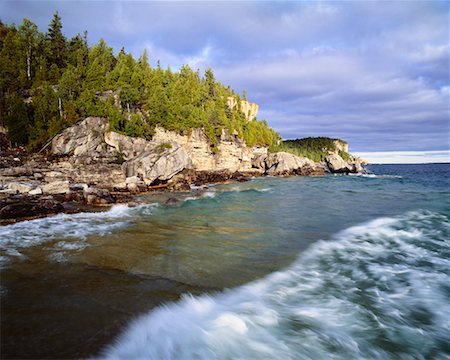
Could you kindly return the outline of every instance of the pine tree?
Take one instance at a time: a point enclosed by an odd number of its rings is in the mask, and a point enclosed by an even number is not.
[[[61,18],[56,10],[54,14],[48,30],[47,36],[49,48],[49,62],[52,64],[57,64],[58,68],[62,68],[65,66],[67,58],[66,53],[67,47],[66,40],[62,32],[62,27]]]

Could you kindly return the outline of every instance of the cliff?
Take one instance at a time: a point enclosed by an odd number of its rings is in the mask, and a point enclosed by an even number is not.
[[[183,135],[157,127],[151,141],[126,136],[110,130],[108,119],[91,117],[65,130],[52,140],[52,154],[59,156],[67,156],[70,163],[82,168],[90,164],[98,163],[109,164],[116,162],[121,162],[122,176],[117,176],[113,185],[119,188],[127,178],[136,177],[144,182],[148,187],[156,183],[167,182],[179,173],[185,170],[191,170],[195,172],[225,172],[232,173],[239,172],[249,174],[286,174],[303,173],[299,168],[306,166],[310,168],[307,173],[323,173],[323,167],[303,158],[297,161],[287,161],[286,155],[281,155],[270,163],[264,161],[270,158],[267,148],[261,147],[248,147],[243,140],[236,135],[230,135],[224,129],[218,139],[217,152],[213,152],[210,141],[202,129],[193,129],[189,135]],[[276,172],[274,165],[283,162],[283,170]]]
[[[240,100],[239,109],[242,113],[243,112],[247,120],[248,121],[250,121],[255,120],[259,109],[259,106],[255,103],[248,102],[247,100]],[[237,101],[235,97],[228,97],[227,100],[228,107],[232,110],[236,109],[237,107]]]

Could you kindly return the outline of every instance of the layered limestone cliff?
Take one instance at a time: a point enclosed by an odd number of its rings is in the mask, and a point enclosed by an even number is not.
[[[155,134],[151,141],[127,136],[110,131],[107,119],[91,117],[65,130],[52,141],[52,153],[59,156],[67,156],[69,163],[77,169],[75,173],[83,174],[82,182],[88,182],[86,167],[92,170],[92,182],[99,181],[94,168],[96,164],[111,164],[115,169],[118,165],[114,163],[122,163],[122,176],[116,176],[115,185],[120,186],[127,183],[126,179],[136,177],[148,185],[165,182],[184,170],[190,170],[196,172],[219,172],[256,174],[285,175],[295,174],[304,175],[323,175],[324,167],[307,159],[284,153],[268,154],[267,148],[253,148],[247,147],[244,141],[238,137],[223,131],[218,140],[218,152],[213,154],[210,142],[202,129],[193,129],[189,135],[182,135],[159,128],[155,128]]]

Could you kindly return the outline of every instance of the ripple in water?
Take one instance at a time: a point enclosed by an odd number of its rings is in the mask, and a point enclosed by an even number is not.
[[[442,359],[450,357],[450,243],[450,223],[448,218],[437,213],[421,211],[394,218],[381,218],[346,230],[337,234],[332,241],[317,242],[289,268],[247,285],[212,296],[185,297],[180,302],[168,304],[136,320],[115,344],[106,349],[103,356],[110,359],[235,359],[415,359]]]

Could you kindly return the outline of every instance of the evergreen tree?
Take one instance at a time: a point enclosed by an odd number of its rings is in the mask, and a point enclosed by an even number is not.
[[[62,32],[62,27],[61,18],[56,10],[50,24],[47,35],[49,50],[49,58],[48,56],[49,63],[54,64],[59,68],[63,68],[65,66],[67,58],[66,50],[67,48],[66,40]]]

